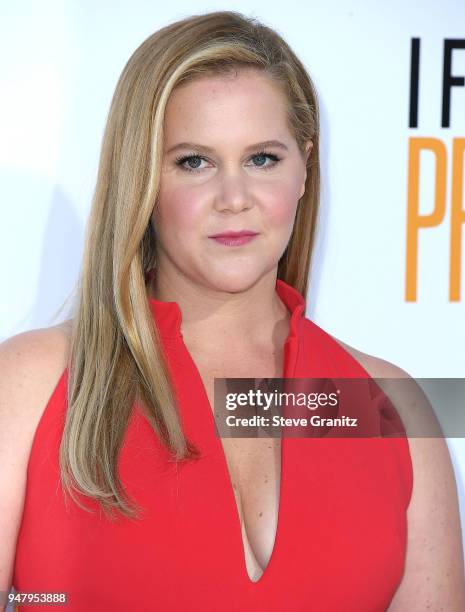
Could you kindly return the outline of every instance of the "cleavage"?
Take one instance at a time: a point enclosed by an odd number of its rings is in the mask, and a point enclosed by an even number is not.
[[[258,580],[266,569],[273,551],[277,531],[281,473],[281,440],[277,438],[222,438],[221,440],[228,468],[230,480],[236,502],[237,514],[240,522],[243,550],[247,573],[252,581]]]
[[[236,504],[235,511],[236,520],[240,523],[244,560],[247,572],[252,582],[258,581],[265,571],[272,555],[277,534],[280,498],[281,468],[281,439],[265,437],[244,438],[220,437],[231,487]],[[223,378],[224,374],[201,365],[198,369],[212,410],[214,403],[214,377]],[[236,377],[246,377],[245,373],[238,373]]]

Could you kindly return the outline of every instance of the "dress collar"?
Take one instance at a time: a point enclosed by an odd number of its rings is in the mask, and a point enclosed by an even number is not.
[[[178,338],[182,337],[181,331],[182,315],[181,310],[177,302],[172,301],[168,302],[162,301],[149,297],[148,299],[150,308],[155,320],[160,336],[164,338]],[[278,278],[275,285],[277,294],[288,309],[290,313],[290,325],[289,329],[288,340],[297,337],[301,320],[305,311],[305,300],[301,294],[293,287]]]

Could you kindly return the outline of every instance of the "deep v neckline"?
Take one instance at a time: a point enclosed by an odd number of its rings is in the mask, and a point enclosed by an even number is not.
[[[216,426],[214,414],[206,389],[199,370],[193,358],[183,340],[181,335],[182,346],[193,368],[194,368],[203,397],[202,419],[205,416],[207,432],[210,430],[213,441],[213,450],[220,458],[222,477],[228,497],[227,508],[229,523],[233,524],[236,535],[233,540],[239,542],[238,559],[237,564],[240,568],[240,579],[251,585],[260,585],[269,580],[270,573],[274,570],[281,547],[281,542],[285,536],[288,499],[289,497],[287,484],[289,468],[288,463],[288,445],[289,441],[286,436],[281,436],[280,455],[280,477],[278,501],[277,518],[271,555],[259,579],[254,581],[250,577],[248,572],[245,551],[245,542],[243,537],[238,505],[235,496],[227,459],[221,439],[215,431]],[[295,337],[289,333],[284,344],[284,361],[282,378],[292,378],[295,370]]]
[[[286,436],[281,435],[280,462],[280,477],[278,501],[277,518],[273,544],[270,557],[258,580],[252,580],[248,574],[245,550],[245,543],[242,533],[241,522],[228,463],[221,439],[217,433],[214,412],[210,403],[207,392],[198,367],[185,343],[181,330],[182,317],[178,302],[163,302],[150,297],[149,301],[161,337],[165,340],[177,340],[195,375],[202,395],[202,408],[197,416],[202,421],[201,428],[206,432],[212,451],[219,459],[221,473],[222,489],[227,497],[225,501],[227,525],[232,525],[235,532],[234,541],[234,551],[225,551],[238,557],[236,563],[240,573],[240,580],[250,586],[258,588],[270,580],[278,561],[283,539],[286,537],[286,528],[289,518],[288,506],[289,502],[289,489],[288,485],[289,469],[288,460],[290,456],[288,447],[289,441]],[[290,316],[288,334],[283,346],[283,367],[282,378],[293,378],[295,373],[299,343],[299,328],[305,308],[305,300],[299,292],[282,280],[276,279],[276,292],[289,311]]]

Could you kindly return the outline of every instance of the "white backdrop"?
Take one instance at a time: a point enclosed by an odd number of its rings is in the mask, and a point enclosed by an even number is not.
[[[465,40],[465,4],[460,0],[426,1],[419,3],[371,1],[324,0],[317,2],[287,0],[284,13],[282,2],[174,2],[91,0],[2,3],[0,73],[2,92],[0,99],[0,197],[2,217],[0,228],[0,270],[4,291],[0,306],[0,340],[24,330],[48,326],[68,317],[66,309],[56,320],[52,317],[75,285],[82,252],[83,233],[94,187],[104,124],[117,79],[130,55],[153,31],[181,17],[210,10],[233,9],[257,17],[280,32],[307,66],[319,94],[321,117],[322,215],[306,315],[338,338],[363,351],[391,361],[416,377],[465,377],[465,235],[460,256],[462,264],[460,299],[449,300],[453,138],[465,138],[465,86],[452,87],[449,128],[441,125],[444,38]],[[437,226],[419,231],[417,301],[405,301],[408,186],[413,184],[408,162],[409,140],[421,137],[437,138],[445,147],[447,161],[445,213]],[[421,155],[420,178],[420,215],[434,211],[435,157],[431,151]],[[418,127],[409,129],[410,45],[412,37],[420,38]],[[465,440],[447,439],[456,471],[463,524],[465,515]],[[458,77],[465,77],[465,48],[453,51],[451,72]],[[465,208],[462,190],[460,207]]]

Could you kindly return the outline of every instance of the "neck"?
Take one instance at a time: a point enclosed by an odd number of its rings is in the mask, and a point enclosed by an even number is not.
[[[267,274],[251,287],[235,293],[215,289],[196,283],[178,274],[172,277],[164,273],[163,269],[157,269],[148,291],[150,297],[165,302],[178,302],[182,315],[181,331],[186,342],[201,347],[215,347],[219,350],[247,347],[270,347],[286,337],[289,326],[289,311],[276,292],[276,268]]]

